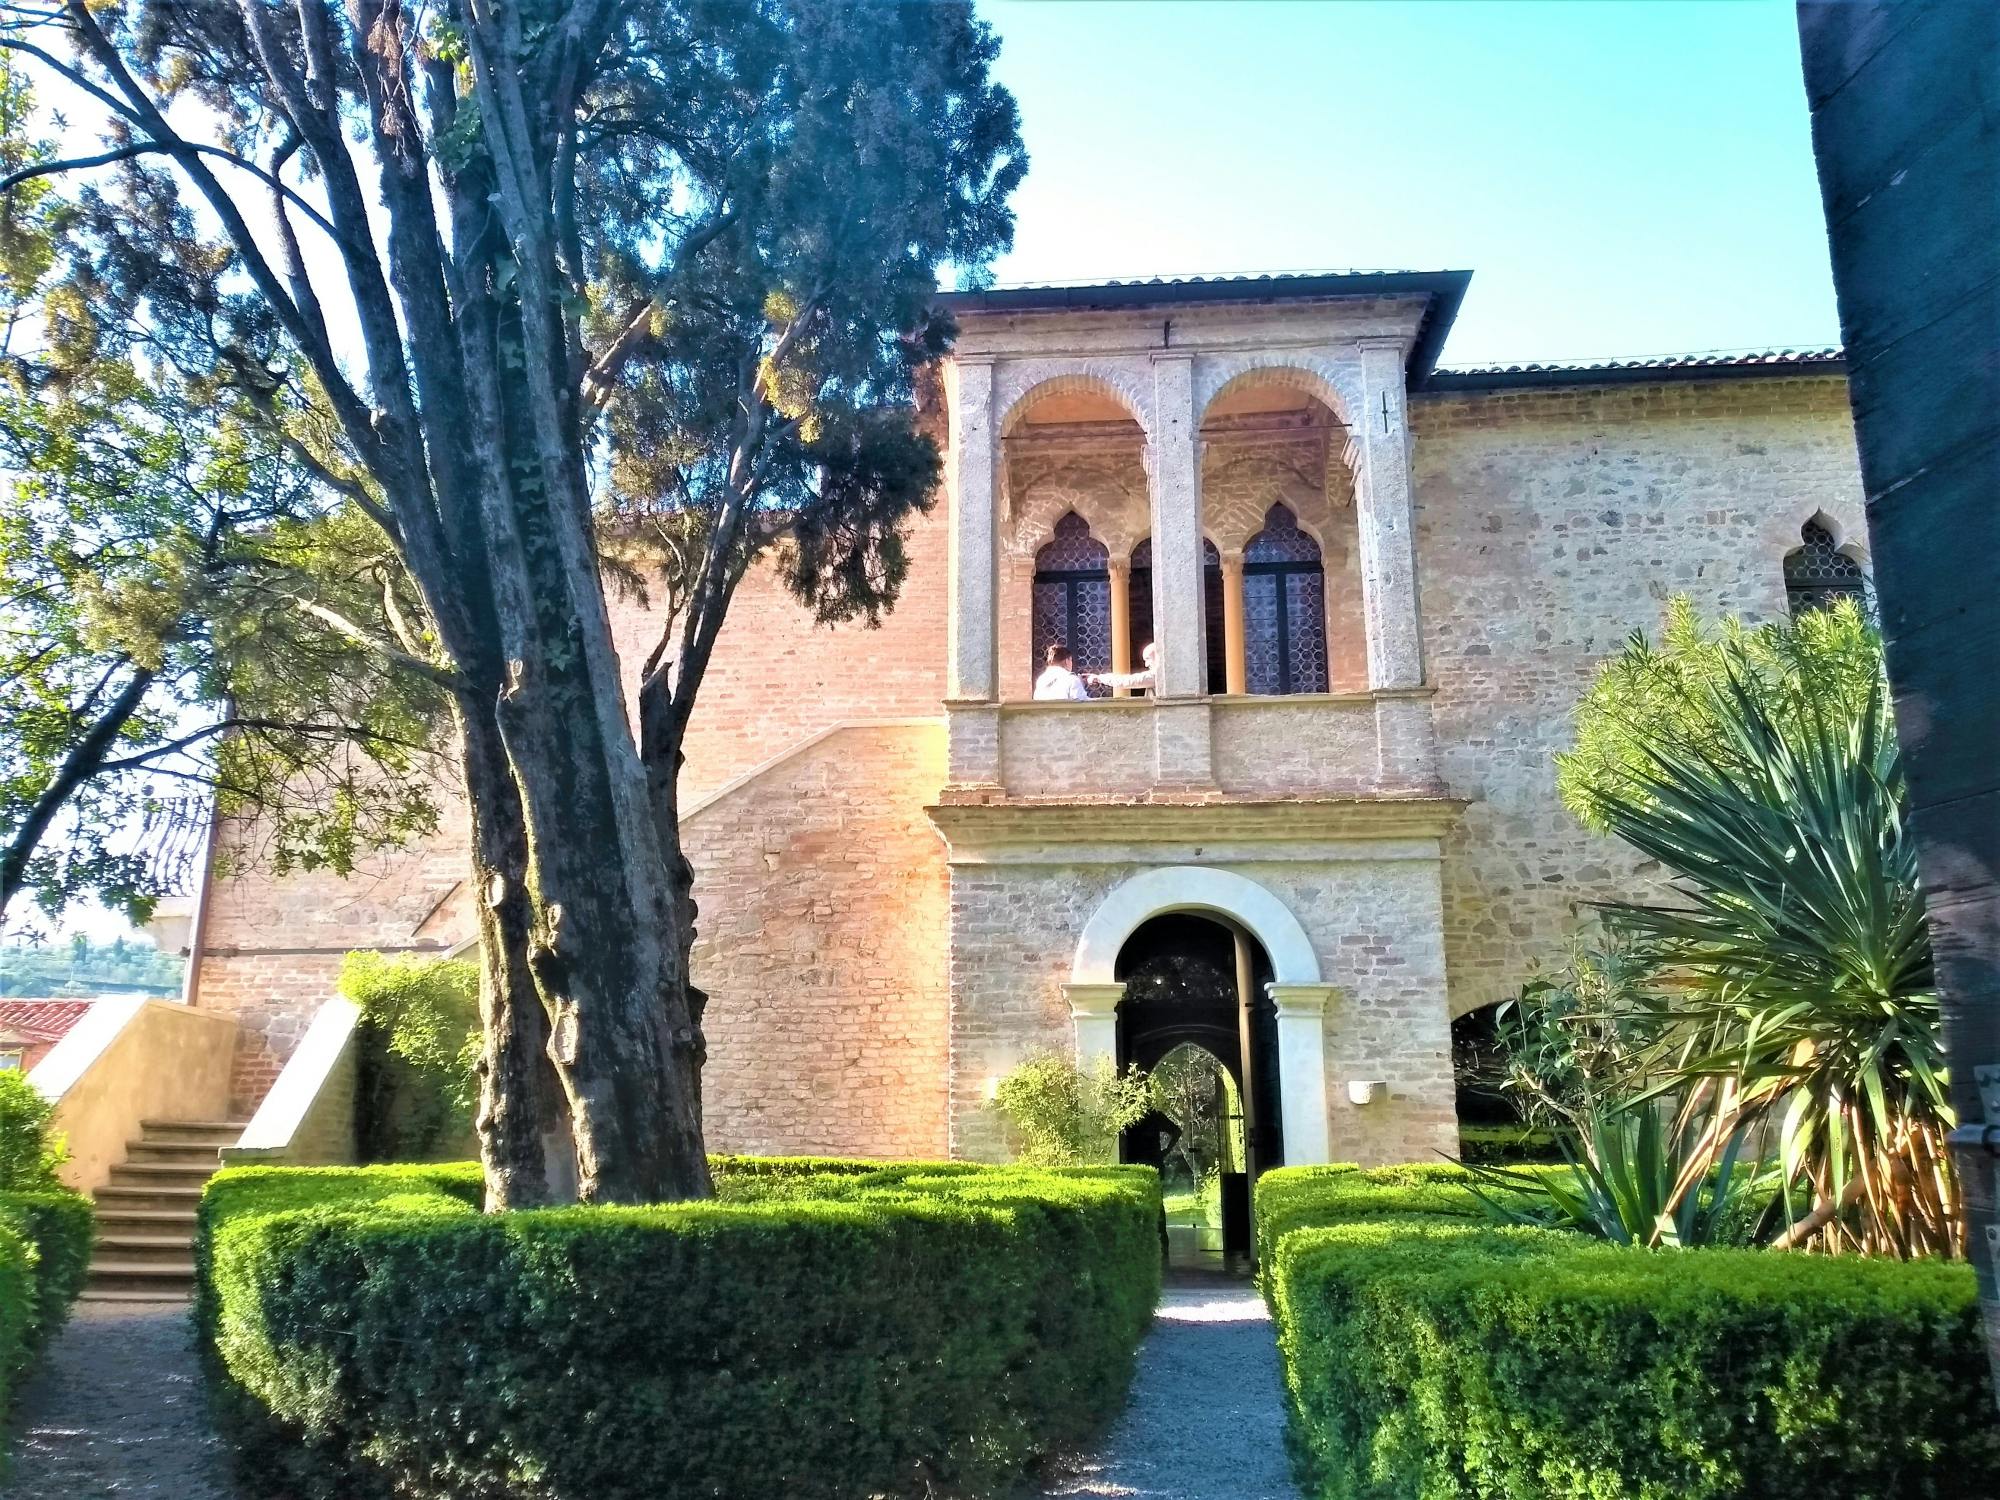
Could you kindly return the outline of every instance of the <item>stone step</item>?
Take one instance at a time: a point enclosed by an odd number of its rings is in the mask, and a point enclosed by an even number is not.
[[[78,1297],[80,1301],[102,1303],[184,1303],[190,1300],[192,1288],[177,1290],[149,1287],[136,1290],[93,1286],[87,1284]]]
[[[135,1186],[113,1183],[97,1190],[95,1200],[100,1212],[108,1209],[115,1213],[130,1211],[172,1211],[192,1216],[201,1196],[201,1185],[154,1184]]]
[[[182,1302],[194,1294],[194,1262],[187,1260],[178,1264],[162,1264],[158,1266],[125,1260],[97,1260],[90,1265],[90,1278],[84,1282],[84,1294],[95,1292],[147,1292],[163,1301]]]
[[[193,1208],[137,1209],[98,1202],[95,1216],[100,1238],[122,1234],[183,1234],[191,1240],[196,1224],[196,1214]]]
[[[166,1165],[180,1165],[203,1168],[212,1173],[220,1167],[219,1146],[177,1139],[142,1140],[127,1144],[127,1162]]]
[[[209,1136],[226,1136],[232,1145],[247,1126],[248,1121],[186,1121],[148,1119],[140,1121],[142,1133],[148,1137],[161,1138],[170,1135],[182,1136],[195,1135],[205,1138]]]
[[[193,1236],[191,1232],[183,1235],[152,1235],[129,1233],[100,1234],[95,1242],[95,1255],[106,1260],[156,1262],[162,1260],[179,1262],[188,1260],[192,1250]]]
[[[110,1183],[116,1186],[190,1186],[198,1188],[216,1173],[215,1166],[127,1161],[110,1168]]]

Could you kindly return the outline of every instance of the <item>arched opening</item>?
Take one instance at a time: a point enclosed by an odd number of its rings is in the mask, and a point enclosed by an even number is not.
[[[1091,535],[1088,524],[1073,510],[1058,519],[1052,539],[1036,553],[1032,601],[1031,676],[1041,670],[1048,646],[1060,643],[1072,651],[1076,673],[1104,672],[1112,669],[1111,591],[1108,550]]]
[[[1248,691],[1253,694],[1278,695],[1326,692],[1328,685],[1327,620],[1324,577],[1319,544],[1299,529],[1297,515],[1282,503],[1269,507],[1263,527],[1244,547],[1244,624]]]
[[[1205,619],[1207,692],[1220,693],[1225,690],[1226,667],[1223,619],[1224,601],[1220,555],[1213,541],[1203,538],[1203,595]],[[1134,662],[1141,660],[1145,646],[1155,640],[1152,573],[1152,546],[1150,536],[1133,547],[1129,577],[1129,655]]]
[[[1125,988],[1117,1009],[1117,1062],[1164,1078],[1153,1111],[1121,1139],[1121,1160],[1156,1166],[1169,1192],[1185,1196],[1179,1232],[1169,1223],[1169,1254],[1226,1261],[1251,1253],[1250,1206],[1254,1176],[1284,1160],[1277,1012],[1267,988],[1273,977],[1272,960],[1252,932],[1225,917],[1183,910],[1151,916],[1132,929],[1118,950],[1114,976]],[[1204,1194],[1214,1201],[1212,1233]]]
[[[1851,599],[1857,606],[1867,609],[1869,586],[1860,562],[1842,550],[1832,529],[1818,516],[1801,527],[1801,545],[1784,556],[1783,571],[1789,613],[1795,618],[1813,610],[1830,608],[1842,599]]]

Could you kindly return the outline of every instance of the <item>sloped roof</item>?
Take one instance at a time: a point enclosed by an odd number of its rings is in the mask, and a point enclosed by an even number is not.
[[[936,304],[955,313],[1105,309],[1200,303],[1346,297],[1422,296],[1428,303],[1406,366],[1411,385],[1420,386],[1433,367],[1473,273],[1463,270],[1316,270],[1229,276],[1196,276],[1090,282],[1001,285],[981,290],[939,293]]]
[[[58,1041],[89,1009],[93,1001],[85,999],[0,999],[0,1036],[18,1040]]]
[[[1569,363],[1553,362],[1437,368],[1422,389],[1438,392],[1482,390],[1561,385],[1585,385],[1672,380],[1705,380],[1784,375],[1836,375],[1846,373],[1845,351],[1837,346],[1805,349],[1766,349],[1703,353]]]

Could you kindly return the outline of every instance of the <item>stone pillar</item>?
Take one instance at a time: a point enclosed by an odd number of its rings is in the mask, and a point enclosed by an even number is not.
[[[1220,566],[1225,637],[1225,691],[1233,696],[1247,693],[1247,654],[1244,586],[1244,559],[1241,551],[1228,551],[1220,554]]]
[[[1125,674],[1132,671],[1129,580],[1130,569],[1129,558],[1111,558],[1108,563],[1110,599],[1111,669],[1114,673]],[[1129,697],[1132,689],[1119,687],[1114,689],[1114,696]]]
[[[1362,400],[1350,426],[1350,461],[1355,471],[1358,543],[1371,690],[1421,687],[1423,675],[1403,344],[1399,339],[1363,339],[1360,346]]]
[[[1116,1010],[1127,988],[1123,982],[1101,983],[1069,982],[1062,987],[1070,1004],[1075,1030],[1076,1059],[1079,1069],[1088,1075],[1094,1071],[1100,1058],[1109,1059],[1115,1067],[1117,1058],[1117,1033]]]
[[[1199,449],[1193,398],[1191,354],[1165,350],[1154,355],[1154,431],[1148,434],[1152,537],[1152,586],[1155,642],[1158,649],[1157,697],[1198,697],[1206,693],[1203,591],[1203,549],[1200,522]]]
[[[997,521],[995,491],[997,452],[992,405],[995,370],[991,361],[959,359],[947,364],[950,440],[948,460],[951,517],[948,607],[947,698],[956,701],[992,701],[997,696],[996,599]]]
[[[1330,1161],[1324,1032],[1324,1014],[1334,988],[1326,983],[1272,983],[1266,987],[1277,1008],[1280,1102],[1285,1166],[1318,1165]]]

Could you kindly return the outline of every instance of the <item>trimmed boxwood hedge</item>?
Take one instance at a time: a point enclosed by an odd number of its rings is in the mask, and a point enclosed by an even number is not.
[[[61,1326],[86,1278],[95,1231],[90,1200],[70,1191],[53,1189],[42,1191],[0,1192],[0,1414],[8,1408],[36,1354]]]
[[[199,1211],[197,1314],[217,1407],[256,1491],[311,1497],[720,1497],[987,1494],[1005,1492],[1044,1454],[1088,1438],[1120,1408],[1159,1287],[1157,1175],[1141,1167],[1051,1171],[959,1165],[717,1159],[717,1201],[642,1208],[586,1208],[480,1215],[476,1168],[235,1169],[213,1178]]]
[[[1620,1248],[1568,1233],[1490,1227],[1444,1167],[1363,1172],[1353,1168],[1282,1169],[1263,1178],[1266,1289],[1280,1333],[1295,1456],[1307,1494],[1326,1500],[1457,1500],[1461,1497],[1717,1500],[1727,1497],[1941,1497],[1986,1500],[2000,1492],[2000,1440],[1969,1268],[1737,1250],[1650,1251]]]

